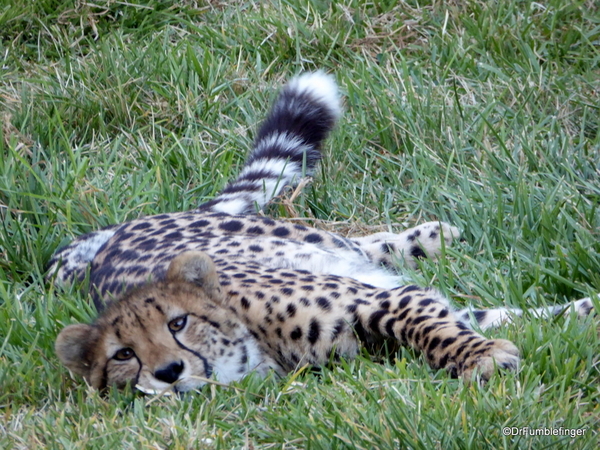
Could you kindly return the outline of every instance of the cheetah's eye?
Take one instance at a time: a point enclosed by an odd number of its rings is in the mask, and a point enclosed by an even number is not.
[[[169,322],[168,326],[170,331],[174,332],[178,332],[182,330],[185,326],[187,321],[187,315],[185,315],[174,319]]]
[[[125,361],[130,359],[134,357],[135,356],[135,352],[130,348],[123,348],[119,350],[118,350],[113,357],[115,359],[121,361]]]

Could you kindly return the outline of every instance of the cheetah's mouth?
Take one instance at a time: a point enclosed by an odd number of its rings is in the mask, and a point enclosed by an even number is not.
[[[175,394],[181,394],[196,389],[198,389],[207,384],[215,384],[223,386],[227,386],[227,383],[220,383],[216,380],[198,376],[192,375],[184,377],[171,384],[165,384],[165,386],[159,388],[147,387],[137,383],[134,388],[147,395],[165,395],[167,396]]]
[[[173,394],[173,386],[170,386],[165,389],[159,390],[161,389],[157,389],[147,388],[139,384],[136,384],[135,387],[138,390],[147,395],[160,395],[169,396]]]

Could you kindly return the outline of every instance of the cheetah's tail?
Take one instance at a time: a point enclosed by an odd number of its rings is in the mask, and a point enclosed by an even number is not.
[[[258,131],[253,148],[239,176],[225,187],[215,199],[199,207],[232,214],[253,213],[260,209],[281,192],[284,187],[297,184],[302,175],[312,173],[321,157],[320,147],[322,143],[334,126],[341,112],[338,90],[333,77],[320,71],[312,73],[307,73],[293,79],[282,89],[269,114]]]

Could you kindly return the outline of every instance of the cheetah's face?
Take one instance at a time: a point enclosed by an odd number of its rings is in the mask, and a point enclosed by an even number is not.
[[[56,350],[62,362],[74,372],[83,375],[93,387],[98,388],[114,385],[121,387],[130,383],[145,391],[161,391],[173,386],[176,391],[186,391],[200,387],[213,375],[222,382],[229,382],[241,378],[264,362],[256,343],[244,325],[223,306],[225,302],[212,261],[205,254],[193,252],[183,254],[172,261],[165,282],[148,285],[131,293],[112,305],[91,325],[71,325],[61,332],[56,343]]]

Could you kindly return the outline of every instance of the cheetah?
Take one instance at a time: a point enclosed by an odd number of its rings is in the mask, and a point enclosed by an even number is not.
[[[322,72],[301,74],[283,87],[260,129],[241,173],[212,200],[191,211],[160,214],[109,227],[80,237],[54,254],[50,262],[49,275],[60,286],[89,277],[88,288],[100,316],[91,324],[73,324],[62,329],[54,345],[61,363],[96,389],[133,385],[144,392],[183,392],[199,389],[213,378],[227,384],[253,373],[264,376],[271,371],[283,375],[305,364],[319,366],[357,355],[361,341],[376,345],[388,339],[420,350],[433,369],[445,369],[452,376],[487,381],[498,368],[516,370],[520,353],[513,343],[500,339],[487,339],[478,332],[520,316],[522,310],[506,309],[454,311],[445,297],[433,288],[423,288],[405,282],[397,270],[399,259],[414,267],[417,258],[433,258],[460,236],[458,229],[442,222],[429,222],[398,234],[380,233],[364,237],[349,237],[256,214],[286,186],[295,186],[304,175],[313,173],[321,155],[321,146],[341,115],[340,96],[333,77]],[[594,309],[588,297],[568,305],[533,310],[537,315],[550,316],[571,307],[582,317]]]

